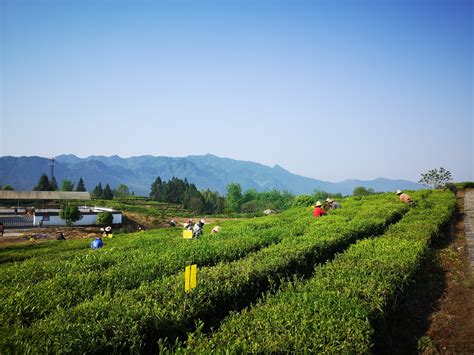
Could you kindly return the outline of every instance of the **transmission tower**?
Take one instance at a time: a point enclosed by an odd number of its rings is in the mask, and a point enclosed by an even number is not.
[[[53,157],[48,160],[50,160],[51,174],[51,180],[54,176],[54,172],[56,161],[54,157]]]

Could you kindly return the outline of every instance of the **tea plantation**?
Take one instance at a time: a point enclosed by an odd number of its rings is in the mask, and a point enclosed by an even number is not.
[[[311,208],[296,208],[277,215],[221,223],[222,233],[211,235],[212,224],[205,226],[203,238],[185,241],[178,227],[117,236],[106,241],[100,250],[90,250],[90,240],[58,241],[0,249],[0,353],[145,353],[163,351],[198,353],[232,352],[370,352],[373,346],[374,326],[381,319],[397,297],[406,291],[416,274],[420,272],[431,241],[449,220],[454,210],[455,198],[450,192],[422,191],[412,195],[418,203],[414,206],[403,205],[393,193],[343,199],[343,207],[321,218],[312,218]],[[189,264],[198,264],[197,287],[185,294],[183,272]]]

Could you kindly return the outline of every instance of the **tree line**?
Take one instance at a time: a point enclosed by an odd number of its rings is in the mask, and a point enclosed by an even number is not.
[[[318,201],[322,201],[329,197],[334,198],[341,198],[342,194],[331,194],[316,188],[311,195],[307,194],[296,196],[287,191],[272,190],[263,192],[258,192],[253,188],[243,191],[240,183],[231,183],[227,185],[226,195],[222,196],[217,192],[206,190],[199,191],[195,185],[188,182],[186,178],[184,180],[174,177],[167,181],[163,181],[159,176],[151,185],[150,199],[161,202],[179,204],[195,213],[215,214],[230,213],[259,213],[266,209],[281,210],[296,206],[311,205]],[[87,191],[82,176],[76,185],[71,179],[64,179],[59,189],[55,177],[50,178],[44,173],[40,178],[38,183],[34,189],[36,191],[75,191]],[[110,200],[114,198],[121,198],[133,195],[127,185],[121,184],[114,189],[107,183],[103,189],[101,181],[91,192],[92,198]],[[443,168],[435,169],[423,174],[420,183],[433,188],[445,188],[452,179],[451,173]],[[361,186],[354,188],[352,196],[365,196],[377,193],[374,189]],[[4,185],[2,190],[14,190],[10,185]]]
[[[42,174],[37,184],[33,190],[36,191],[74,191],[85,192],[86,190],[84,181],[82,177],[78,181],[75,191],[74,188],[75,183],[68,179],[63,180],[60,188],[58,188],[57,182],[54,175],[50,180],[46,174]]]
[[[180,204],[185,208],[197,213],[216,214],[223,213],[225,210],[225,198],[219,195],[218,192],[213,192],[209,190],[199,191],[195,185],[188,182],[186,178],[184,180],[174,177],[168,181],[164,181],[158,176],[151,186],[150,199],[161,202]]]

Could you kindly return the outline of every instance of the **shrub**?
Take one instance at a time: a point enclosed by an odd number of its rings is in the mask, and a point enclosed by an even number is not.
[[[68,226],[71,226],[82,217],[79,210],[77,206],[75,206],[63,205],[59,212],[60,218],[64,220]]]
[[[106,211],[98,213],[97,218],[97,224],[100,225],[111,225],[113,222],[113,215],[112,213],[108,211]]]

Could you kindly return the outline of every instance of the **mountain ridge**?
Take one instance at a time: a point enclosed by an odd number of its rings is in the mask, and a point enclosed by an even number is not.
[[[112,188],[122,183],[128,185],[129,189],[140,195],[148,195],[151,185],[158,176],[163,180],[169,180],[174,176],[182,179],[186,178],[190,183],[194,183],[199,189],[209,189],[224,194],[228,183],[235,182],[240,183],[244,191],[252,187],[258,191],[264,191],[272,189],[286,190],[294,194],[311,193],[315,188],[332,193],[340,192],[344,195],[351,194],[354,188],[358,186],[372,188],[376,191],[394,191],[398,189],[418,189],[423,186],[410,181],[399,179],[378,178],[370,180],[347,179],[340,182],[329,182],[294,174],[277,164],[272,167],[255,162],[238,160],[217,156],[212,154],[200,155],[192,155],[184,157],[172,157],[145,155],[123,158],[117,155],[108,156],[96,155],[80,158],[73,154],[64,154],[56,157],[56,180],[60,183],[63,179],[68,178],[76,182],[82,176],[86,184],[86,188],[90,191],[100,182],[104,184],[109,183]],[[32,189],[37,183],[42,172],[49,175],[49,159],[37,156],[24,156],[20,157],[4,156],[0,158],[0,185],[10,184],[17,190],[24,189]]]

